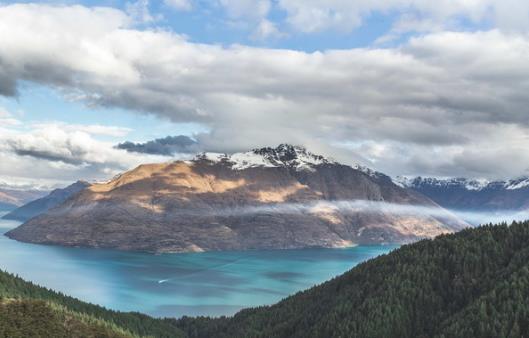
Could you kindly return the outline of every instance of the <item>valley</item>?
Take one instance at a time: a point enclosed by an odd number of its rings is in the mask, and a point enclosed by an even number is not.
[[[85,301],[121,311],[137,311],[157,317],[206,316],[232,315],[243,308],[274,303],[294,293],[325,281],[346,271],[355,265],[368,259],[389,251],[397,246],[362,246],[340,249],[264,250],[247,252],[218,252],[152,255],[143,253],[98,249],[74,248],[30,244],[15,241],[5,237],[3,233],[17,226],[19,222],[0,220],[0,246],[2,250],[0,257],[0,269],[15,273],[28,280]]]

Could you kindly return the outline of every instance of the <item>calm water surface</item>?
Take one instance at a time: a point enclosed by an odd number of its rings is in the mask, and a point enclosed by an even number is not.
[[[389,251],[396,246],[361,246],[345,249],[268,250],[264,251],[173,254],[154,255],[106,250],[67,248],[23,243],[8,239],[3,234],[20,223],[0,220],[0,269],[17,274],[25,279],[89,302],[99,304],[112,309],[126,311],[137,311],[156,316],[208,315],[212,316],[230,315],[245,307],[272,304],[289,295],[325,281],[348,270],[356,264]]]

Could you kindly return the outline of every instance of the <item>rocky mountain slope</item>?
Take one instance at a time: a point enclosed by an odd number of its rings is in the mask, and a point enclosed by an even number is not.
[[[386,243],[404,243],[461,229],[467,225],[424,196],[396,185],[386,175],[372,175],[309,152],[305,148],[281,145],[276,148],[265,148],[231,155],[208,153],[198,155],[194,160],[142,165],[117,177],[106,183],[92,185],[46,213],[34,218],[6,234],[12,238],[27,242],[137,250],[152,252],[171,252],[318,247],[343,247],[355,244]],[[411,205],[435,211],[432,215],[398,207]]]
[[[498,211],[517,211],[524,210],[529,208],[529,178],[521,178],[513,180],[503,181],[499,181],[471,180],[463,178],[446,179],[426,178],[419,177],[411,179],[399,178],[397,180],[402,186],[410,188],[430,198],[443,207],[454,210],[477,211],[485,211],[489,212]]]
[[[49,195],[30,202],[12,211],[2,218],[6,219],[22,221],[26,221],[49,210],[50,209],[59,205],[69,198],[90,185],[89,183],[83,181],[79,181],[65,188],[53,190]]]

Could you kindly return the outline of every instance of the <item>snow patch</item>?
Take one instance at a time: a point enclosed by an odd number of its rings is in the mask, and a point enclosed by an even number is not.
[[[376,178],[388,177],[388,176],[382,173],[369,168],[358,164],[353,166],[353,168],[357,170],[362,172],[371,177]],[[405,187],[395,180],[392,179],[393,183],[401,187]]]
[[[507,190],[515,190],[524,188],[529,186],[529,177],[522,177],[517,179],[505,181],[490,181],[486,179],[476,179],[454,178],[443,179],[433,178],[425,178],[419,177],[413,178],[398,176],[394,180],[395,183],[403,187],[412,188],[418,188],[422,186],[454,188],[455,187],[463,188],[469,191],[480,191],[486,189],[499,189],[503,188]]]
[[[488,180],[484,179],[475,179],[477,180],[472,180],[466,181],[465,188],[468,190],[473,190],[478,191],[482,190],[487,187],[490,183]]]
[[[227,159],[228,158],[228,154],[209,152],[203,152],[205,153],[198,154],[195,159],[200,160],[204,160],[215,163],[221,162],[223,159]]]
[[[314,170],[314,166],[331,163],[337,163],[327,158],[308,152],[305,148],[301,147],[282,144],[276,148],[265,148],[257,149],[248,152],[236,153],[230,155],[226,154],[208,152],[197,155],[193,161],[205,160],[214,163],[224,163],[231,164],[231,168],[235,170],[241,170],[258,167],[286,167],[301,171],[305,170],[310,171]]]
[[[528,186],[529,186],[529,178],[524,178],[516,180],[511,180],[505,183],[505,185],[504,185],[507,190],[515,190],[524,188]]]
[[[255,167],[276,167],[263,156],[262,156],[253,152],[237,153],[231,155],[229,161],[233,163],[232,169],[237,170],[242,170]]]
[[[430,178],[416,177],[414,178],[402,176],[398,176],[393,180],[396,184],[402,187],[411,188],[417,188],[423,186],[437,187],[444,188],[462,188],[471,191],[479,191],[484,189],[490,186],[491,182],[485,179],[476,179],[454,178],[441,179],[437,178]]]

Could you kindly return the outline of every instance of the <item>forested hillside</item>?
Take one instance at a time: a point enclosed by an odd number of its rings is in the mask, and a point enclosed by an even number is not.
[[[182,333],[173,325],[174,320],[161,320],[137,313],[126,313],[111,311],[98,306],[82,302],[73,298],[35,285],[10,274],[0,271],[0,337],[16,338],[47,337],[95,337],[99,338],[110,337],[183,337]]]
[[[476,229],[463,231],[454,235],[443,235],[434,240],[426,240],[400,248],[389,254],[369,261],[356,267],[347,273],[319,286],[293,296],[273,306],[241,311],[235,317],[226,319],[183,318],[178,323],[191,337],[438,337],[527,337],[529,330],[529,222],[511,225],[486,226]]]

